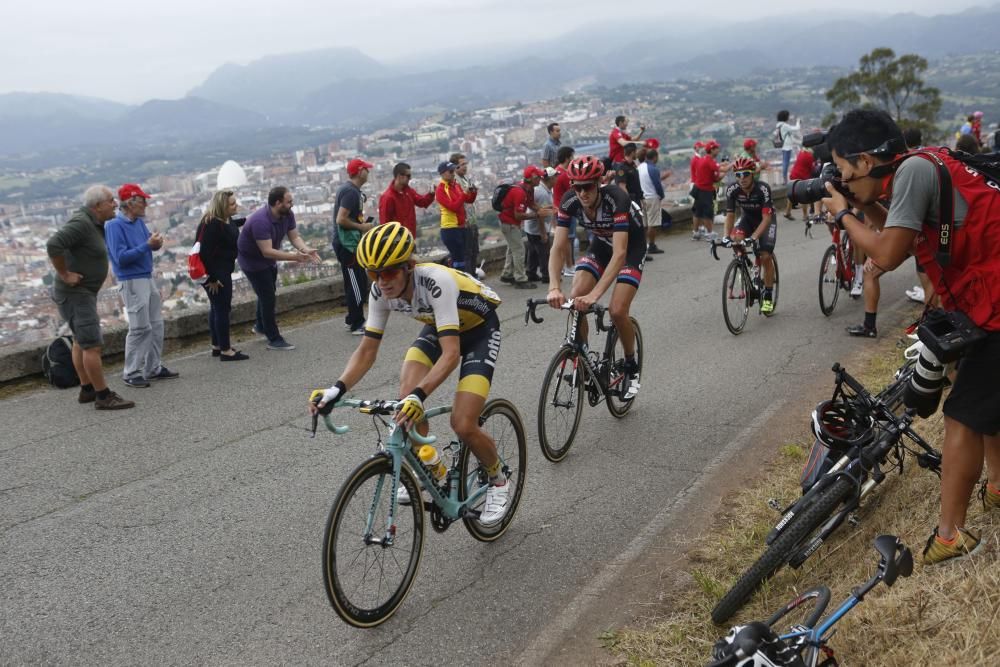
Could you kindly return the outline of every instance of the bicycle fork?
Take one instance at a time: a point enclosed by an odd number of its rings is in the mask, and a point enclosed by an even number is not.
[[[397,491],[399,487],[402,461],[400,457],[393,456],[393,470],[389,511],[387,518],[386,532],[382,538],[376,538],[373,534],[377,508],[383,492],[386,479],[385,475],[379,476],[367,518],[363,541],[366,546],[379,545],[385,549],[393,546],[396,533],[395,515],[398,506],[397,499]]]

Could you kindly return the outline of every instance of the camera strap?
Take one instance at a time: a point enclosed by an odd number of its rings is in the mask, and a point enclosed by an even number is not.
[[[935,165],[939,178],[940,191],[939,196],[938,235],[938,248],[935,254],[935,259],[942,268],[949,266],[951,257],[951,241],[954,230],[954,190],[949,170],[942,159],[934,153],[925,151],[918,151],[913,154],[925,158]]]

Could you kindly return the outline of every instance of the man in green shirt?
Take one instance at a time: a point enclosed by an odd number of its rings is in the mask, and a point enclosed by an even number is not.
[[[105,186],[93,186],[84,193],[84,205],[47,241],[47,253],[56,272],[52,294],[61,315],[68,323],[74,335],[72,355],[74,367],[81,381],[81,387],[78,399],[80,403],[94,403],[97,410],[116,410],[134,407],[134,402],[126,400],[108,388],[103,372],[101,349],[103,343],[97,306],[97,296],[107,277],[109,266],[104,236],[104,223],[115,216],[115,202],[113,192]]]

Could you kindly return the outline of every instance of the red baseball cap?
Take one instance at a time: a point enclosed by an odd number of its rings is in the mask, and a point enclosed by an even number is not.
[[[525,181],[526,181],[536,176],[540,178],[545,178],[545,174],[541,169],[534,165],[528,165],[523,172],[523,177]]]
[[[705,144],[705,148],[707,152],[711,152],[713,150],[721,147],[719,143],[714,140],[711,140]]]
[[[151,196],[144,192],[138,184],[128,183],[121,186],[118,191],[118,198],[121,203],[137,196],[146,199],[152,198]]]
[[[658,139],[654,138],[646,139],[644,144],[647,149],[651,149],[656,150],[660,148],[660,143]]]
[[[699,140],[694,143],[694,148],[696,149],[705,147],[705,143]]]
[[[356,158],[349,161],[346,168],[348,174],[352,177],[357,175],[361,169],[372,169],[373,165],[359,158]]]

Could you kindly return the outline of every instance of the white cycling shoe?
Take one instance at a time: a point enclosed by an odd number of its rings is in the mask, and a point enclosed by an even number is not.
[[[509,497],[512,484],[508,479],[503,486],[498,486],[490,485],[485,495],[485,501],[479,519],[480,522],[485,525],[493,525],[500,522],[506,514],[509,508]]]

